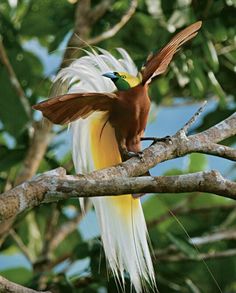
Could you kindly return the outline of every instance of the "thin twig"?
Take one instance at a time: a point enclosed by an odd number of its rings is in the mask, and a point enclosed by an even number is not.
[[[111,0],[102,0],[104,1],[100,1],[91,11],[89,17],[91,21],[92,24],[96,23],[97,21],[103,17],[103,16],[111,6],[113,1]]]
[[[2,37],[0,35],[0,59],[5,67],[9,76],[10,81],[18,96],[25,110],[26,114],[30,117],[31,117],[31,107],[29,102],[24,92],[13,68],[10,62],[5,49],[2,41]]]
[[[135,12],[136,8],[137,8],[138,2],[137,0],[132,0],[129,8],[126,13],[122,16],[121,20],[110,29],[99,35],[93,38],[91,38],[86,42],[90,45],[93,45],[105,40],[114,36],[117,32],[121,30],[121,29],[131,18]]]
[[[185,132],[183,133],[187,134],[189,129],[195,122],[198,118],[199,116],[203,111],[207,103],[207,101],[204,101],[202,105],[201,106],[191,118],[178,132],[178,133]]]
[[[169,211],[162,215],[158,218],[155,218],[146,223],[148,227],[151,227],[156,226],[172,217],[172,212],[176,215],[189,215],[195,213],[201,213],[199,214],[205,213],[209,213],[217,211],[215,210],[228,211],[233,210],[236,208],[236,204],[235,203],[231,204],[227,204],[215,205],[213,210],[213,206],[205,206],[189,208],[186,202],[189,198],[191,201],[191,197],[190,197],[185,201],[180,202],[180,205],[176,205],[176,206],[170,209],[171,213]]]
[[[19,236],[14,230],[15,229],[11,229],[9,234],[10,234],[13,239],[16,243],[22,252],[29,261],[31,263],[33,262],[33,258],[30,253],[29,249],[27,247],[23,242],[21,238]]]
[[[52,252],[60,243],[64,241],[65,238],[75,230],[78,226],[78,225],[82,220],[87,212],[91,207],[91,201],[86,201],[84,209],[84,211],[80,213],[73,219],[67,222],[58,229],[55,233],[55,234],[50,243],[49,251]]]
[[[157,261],[173,262],[188,261],[200,261],[212,259],[222,258],[235,256],[236,254],[236,249],[228,249],[230,250],[215,252],[215,251],[207,253],[200,253],[195,256],[189,256],[182,253],[172,254],[174,255],[168,254],[163,254],[163,252],[156,252],[155,254]]]
[[[201,245],[206,244],[223,240],[236,240],[236,229],[229,229],[227,230],[217,231],[208,235],[203,235],[205,236],[191,238],[191,243],[195,245]]]

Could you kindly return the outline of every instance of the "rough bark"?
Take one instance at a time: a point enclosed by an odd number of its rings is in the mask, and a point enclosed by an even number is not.
[[[158,142],[144,150],[142,161],[138,158],[133,158],[119,165],[108,168],[102,170],[98,170],[86,175],[79,175],[75,176],[67,175],[63,168],[59,168],[42,174],[0,195],[0,221],[2,222],[16,215],[25,210],[36,206],[44,202],[54,202],[71,197],[85,197],[115,195],[134,193],[178,193],[198,191],[212,193],[232,199],[236,199],[236,183],[225,178],[216,170],[173,176],[146,177],[136,177],[143,174],[158,163],[188,154],[192,152],[198,152],[216,155],[232,160],[236,161],[236,150],[231,148],[219,145],[218,142],[236,134],[236,112],[228,118],[205,131],[195,135],[187,136],[185,131],[189,128],[187,126],[194,122],[192,117],[188,123],[169,140],[166,142]]]

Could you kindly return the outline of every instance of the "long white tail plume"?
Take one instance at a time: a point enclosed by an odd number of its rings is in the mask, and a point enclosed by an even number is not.
[[[147,242],[147,229],[140,201],[139,199],[133,199],[131,195],[100,197],[92,199],[100,225],[102,240],[106,257],[112,272],[119,281],[122,286],[124,286],[124,271],[128,271],[132,283],[135,288],[136,292],[142,292],[145,283],[149,283],[153,287],[155,287],[155,277],[153,267]],[[114,130],[107,121],[107,113],[103,112],[95,112],[85,119],[80,119],[71,124],[72,136],[72,149],[75,168],[77,173],[87,173],[102,168],[117,164],[121,161],[119,150],[115,137]],[[69,82],[69,92],[113,92],[115,89],[114,84],[108,79],[102,77],[102,74],[112,71],[128,72],[134,76],[138,73],[136,67],[126,51],[122,49],[117,49],[121,56],[118,60],[105,50],[99,49],[101,54],[94,52],[87,52],[87,56],[82,57],[75,61],[67,68],[61,70],[56,79]]]

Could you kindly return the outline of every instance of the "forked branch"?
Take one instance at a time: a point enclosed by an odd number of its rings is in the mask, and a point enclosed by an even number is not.
[[[184,127],[171,138],[171,143],[165,142],[159,142],[144,150],[143,161],[137,158],[133,158],[116,166],[100,170],[95,171],[86,175],[76,175],[78,176],[66,175],[64,168],[59,168],[42,174],[0,195],[0,222],[18,214],[25,210],[46,202],[55,202],[59,200],[76,197],[84,197],[103,196],[139,193],[178,193],[198,191],[212,193],[229,198],[236,199],[236,183],[225,178],[217,171],[207,171],[175,176],[143,177],[136,177],[143,174],[158,163],[188,154],[192,152],[200,152],[219,156],[236,161],[236,150],[225,146],[219,145],[218,142],[236,134],[236,112],[228,118],[205,131],[195,135],[187,136],[185,131],[189,128]],[[193,119],[188,120],[192,123]]]

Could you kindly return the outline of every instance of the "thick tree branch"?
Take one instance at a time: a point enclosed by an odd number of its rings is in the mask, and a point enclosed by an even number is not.
[[[90,197],[116,195],[134,193],[178,193],[198,191],[213,193],[229,198],[236,199],[236,183],[228,180],[222,177],[218,171],[211,171],[199,172],[191,174],[172,176],[145,177],[125,178],[115,178],[108,180],[97,180],[89,178],[89,175],[81,176],[77,176],[65,175],[65,171],[62,167],[49,172],[45,173],[6,192],[0,196],[0,221],[3,221],[29,208],[35,207],[44,202],[54,202],[63,199],[81,197]]]
[[[171,143],[166,142],[161,143],[159,142],[151,146],[143,151],[143,160],[141,161],[137,158],[133,158],[114,167],[107,168],[101,172],[102,171],[95,171],[90,174],[90,178],[102,179],[106,179],[118,177],[132,177],[141,175],[146,173],[150,169],[156,165],[160,163],[174,158],[181,157],[192,152],[196,152],[197,149],[199,153],[203,148],[203,153],[207,143],[217,143],[223,140],[236,134],[236,112],[228,118],[205,131],[198,134],[189,136],[187,137],[184,132],[178,133],[171,138]]]
[[[235,135],[236,135],[236,112],[230,116],[226,119],[206,130],[199,134],[194,135],[193,137],[197,137],[201,142],[208,142],[217,143]]]
[[[229,160],[236,161],[236,149],[222,145],[213,143],[207,143],[204,145],[203,143],[200,147],[196,145],[194,149],[192,149],[192,151],[208,154],[220,157],[225,158]]]
[[[6,279],[1,276],[0,277],[0,293],[44,293],[50,293],[50,291],[36,291],[32,289],[30,289],[12,282]]]
[[[216,150],[219,148],[216,143],[228,137],[236,134],[236,112],[228,118],[218,124],[203,132],[192,136],[187,137],[184,128],[171,138],[171,143],[157,143],[144,150],[144,156],[142,161],[137,158],[133,158],[119,165],[102,170],[98,170],[86,175],[72,176],[67,175],[64,169],[60,168],[47,172],[4,193],[0,197],[0,222],[8,219],[27,209],[36,206],[45,201],[51,202],[70,197],[84,197],[125,194],[131,193],[156,192],[160,193],[201,191],[203,192],[214,193],[226,197],[236,199],[236,183],[223,178],[219,172],[215,171],[201,172],[177,176],[142,177],[132,178],[143,174],[158,163],[196,151],[202,152],[206,151],[206,145],[213,143]],[[210,135],[208,140],[206,134]],[[225,150],[222,155],[225,157]]]

